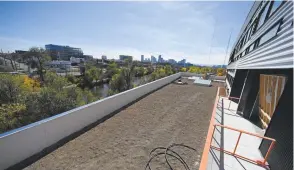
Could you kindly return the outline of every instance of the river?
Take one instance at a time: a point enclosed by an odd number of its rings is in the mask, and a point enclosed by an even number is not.
[[[108,83],[104,83],[104,84],[97,86],[92,89],[92,91],[94,91],[98,90],[99,93],[102,98],[107,97],[108,92],[109,88],[109,84]],[[133,78],[133,82],[134,86],[137,86],[148,83],[148,81],[150,77],[150,75],[146,75],[146,76],[139,77],[135,77]]]

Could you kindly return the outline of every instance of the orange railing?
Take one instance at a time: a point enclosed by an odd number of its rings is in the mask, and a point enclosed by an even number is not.
[[[275,139],[270,138],[266,137],[256,134],[252,133],[237,129],[228,126],[217,124],[215,124],[214,127],[212,137],[214,134],[214,133],[216,126],[217,126],[228,129],[239,132],[239,135],[233,152],[225,150],[224,148],[220,148],[213,146],[212,145],[212,139],[214,138],[211,138],[211,142],[210,141],[211,148],[218,150],[223,152],[234,156],[241,159],[257,164],[257,165],[266,166],[267,159],[269,155],[273,148],[276,141]],[[259,160],[254,160],[238,154],[236,154],[236,152],[241,136],[243,133],[260,138],[268,140],[272,141],[271,142],[270,146],[265,156],[263,161]]]
[[[223,97],[226,98],[230,100],[229,105],[227,109],[230,110],[231,102],[233,102],[229,99],[235,99],[240,100],[240,98],[236,97]]]

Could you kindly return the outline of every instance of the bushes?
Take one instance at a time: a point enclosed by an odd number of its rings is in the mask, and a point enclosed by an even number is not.
[[[1,101],[0,110],[0,133],[9,130],[26,125],[45,118],[67,111],[79,106],[90,103],[98,99],[98,98],[93,95],[91,91],[87,90],[88,89],[83,90],[75,86],[69,86],[70,82],[66,78],[59,76],[51,72],[47,72],[44,76],[44,81],[43,86],[37,90],[38,84],[37,80],[31,79],[25,76],[11,75],[0,75],[0,103]]]

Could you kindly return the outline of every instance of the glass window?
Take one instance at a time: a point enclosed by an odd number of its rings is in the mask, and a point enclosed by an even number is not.
[[[259,16],[259,20],[258,27],[259,29],[263,24],[265,22],[268,11],[270,4],[271,3],[267,3],[263,10],[261,12]]]
[[[280,1],[277,0],[273,2],[271,3],[273,3],[272,6],[270,13],[270,17],[282,3],[283,1],[278,0]]]
[[[259,46],[260,45],[262,45],[263,44],[272,38],[277,34],[278,30],[280,24],[276,24],[276,26],[275,26],[269,31],[260,38]]]
[[[252,50],[253,52],[254,47],[254,43],[252,43],[249,48],[248,52],[249,54]]]
[[[258,19],[257,17],[254,21],[253,25],[252,23],[252,28],[250,29],[252,29],[250,37],[251,36],[256,32],[257,29]]]

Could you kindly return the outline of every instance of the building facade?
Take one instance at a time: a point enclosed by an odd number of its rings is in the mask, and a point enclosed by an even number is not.
[[[164,60],[160,54],[158,57],[158,63],[163,63]]]
[[[157,62],[156,57],[152,56],[151,57],[151,61],[152,63],[156,63]]]
[[[44,46],[46,50],[49,54],[53,60],[69,60],[71,56],[72,57],[82,58],[83,56],[83,50],[82,52],[81,48],[76,48],[68,46],[55,45],[51,44],[48,44]]]
[[[133,59],[133,57],[128,55],[119,55],[119,60],[123,61],[127,59]]]
[[[293,75],[293,1],[256,1],[253,5],[238,36],[237,40],[230,55],[227,71],[226,84],[227,92],[229,96],[239,98],[234,101],[238,103],[238,113],[265,130],[265,136],[276,139],[276,144],[268,158],[269,165],[272,170],[276,170],[280,169],[287,170],[293,169]],[[270,146],[270,142],[264,139],[259,146],[260,153],[265,156]]]
[[[141,55],[141,62],[144,62],[144,55]]]

